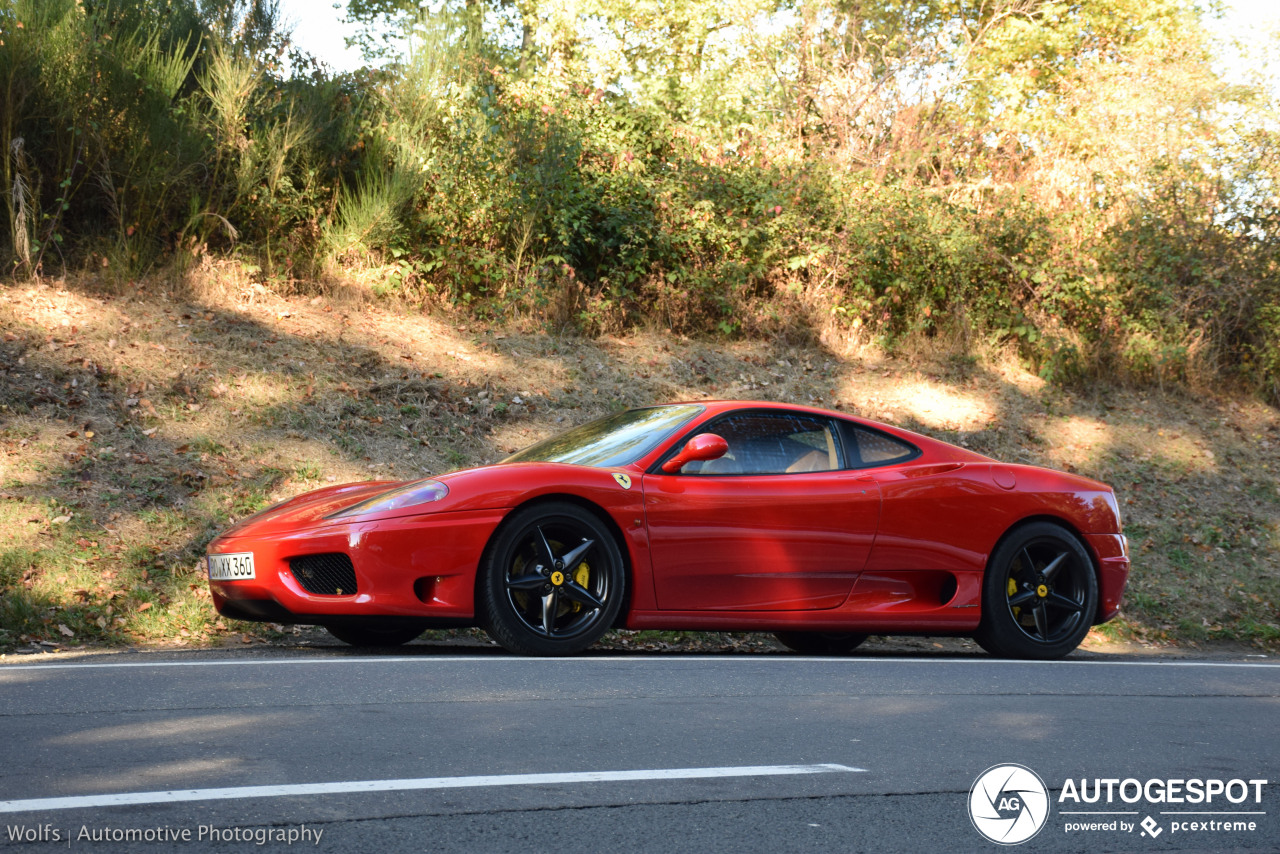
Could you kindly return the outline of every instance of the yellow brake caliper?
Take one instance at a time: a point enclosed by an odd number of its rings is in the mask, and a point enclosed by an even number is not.
[[[585,589],[589,589],[588,586],[590,575],[589,565],[584,562],[574,574],[574,580],[577,584]],[[581,610],[582,606],[579,602],[572,602],[572,609],[575,613]]]
[[[1011,577],[1008,582],[1007,591],[1008,596],[1013,597],[1017,592],[1017,582]],[[1020,616],[1020,607],[1015,606],[1013,609],[1013,613],[1016,618]]]

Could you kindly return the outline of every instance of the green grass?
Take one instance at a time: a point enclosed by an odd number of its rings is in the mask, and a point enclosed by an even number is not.
[[[298,465],[294,470],[294,475],[300,480],[306,482],[318,481],[321,476],[321,471],[318,465],[308,463]]]
[[[207,454],[211,456],[225,456],[228,452],[228,448],[220,443],[211,438],[202,436],[193,440],[190,444],[190,450],[196,454]]]

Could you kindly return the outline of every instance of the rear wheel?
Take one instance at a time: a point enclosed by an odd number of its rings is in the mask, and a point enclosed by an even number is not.
[[[774,632],[775,638],[785,646],[794,651],[810,655],[843,655],[853,651],[867,639],[868,635],[853,633],[823,632]]]
[[[482,599],[486,631],[506,650],[529,655],[571,655],[586,649],[610,629],[620,610],[625,593],[626,578],[622,553],[605,523],[590,511],[573,504],[557,502],[529,506],[512,514],[494,537],[482,567]]]
[[[397,627],[391,628],[372,626],[325,626],[326,630],[335,638],[345,643],[355,646],[390,647],[400,646],[420,636],[424,630],[421,626]]]
[[[1022,528],[1006,539],[992,556],[983,582],[982,617],[975,640],[991,654],[1010,658],[1047,660],[1062,658],[1077,648],[1093,623],[1098,597],[1097,582],[1090,556],[1078,538],[1058,524],[1037,521]]]

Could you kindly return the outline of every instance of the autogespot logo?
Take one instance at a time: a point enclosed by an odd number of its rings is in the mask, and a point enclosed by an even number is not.
[[[1045,826],[1049,812],[1048,790],[1041,778],[1031,769],[1015,764],[1000,764],[987,769],[975,781],[970,792],[968,808],[972,824],[987,840],[1004,845],[1016,845],[1033,838]]]

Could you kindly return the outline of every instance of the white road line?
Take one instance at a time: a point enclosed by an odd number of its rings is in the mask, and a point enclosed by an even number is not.
[[[1166,661],[1113,661],[1072,659],[1051,661],[1005,661],[983,657],[969,658],[820,657],[784,655],[770,657],[744,656],[584,656],[545,658],[503,655],[484,655],[468,656],[427,654],[420,656],[396,656],[321,658],[229,659],[181,661],[89,662],[35,664],[0,664],[0,672],[36,670],[266,665],[376,664],[391,663],[520,663],[527,666],[543,663],[573,662],[610,664],[629,663],[681,663],[794,664],[798,662],[816,662],[844,666],[855,666],[893,663],[949,665],[999,664],[1008,667],[1031,666],[1078,666],[1195,667],[1239,669],[1280,669],[1280,662]]]
[[[632,781],[675,780],[714,778],[801,775],[832,773],[866,773],[865,769],[830,763],[822,764],[693,768],[446,777],[338,782],[307,784],[176,790],[0,801],[0,813],[53,810],[196,801],[415,790]]]

